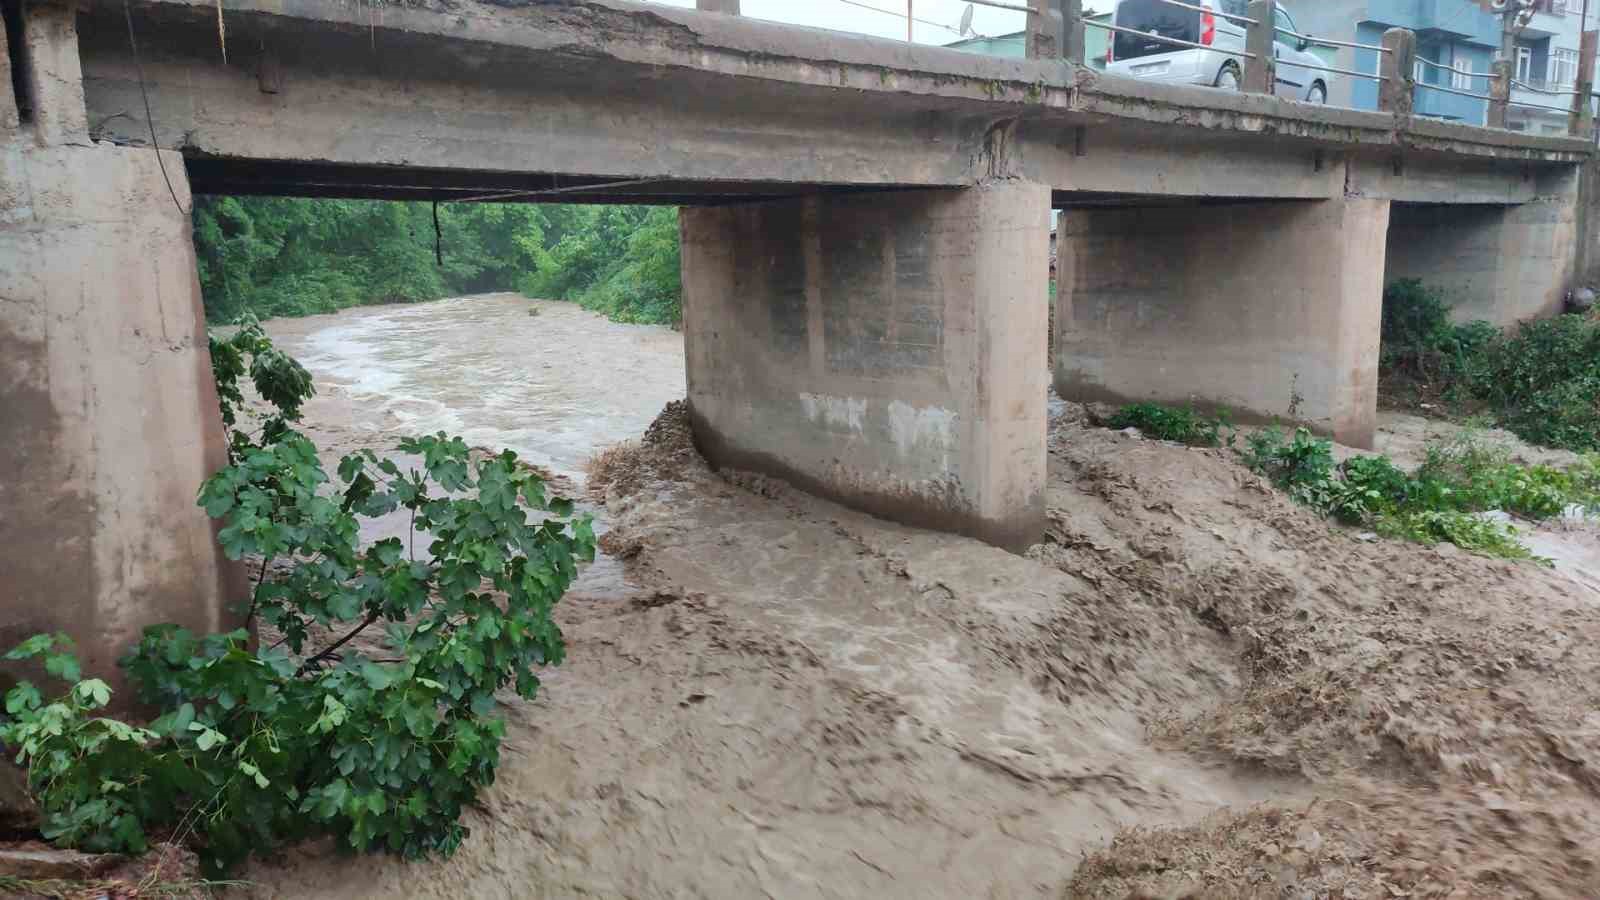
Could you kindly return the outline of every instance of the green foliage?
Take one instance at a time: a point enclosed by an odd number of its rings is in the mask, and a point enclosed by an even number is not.
[[[197,500],[221,525],[218,537],[229,559],[259,558],[259,578],[244,610],[252,628],[201,637],[174,625],[152,626],[120,664],[141,701],[160,715],[143,727],[96,714],[112,699],[107,684],[82,677],[63,637],[36,635],[11,652],[10,659],[42,657],[47,671],[70,686],[50,702],[28,681],[8,690],[0,738],[26,764],[50,840],[96,851],[141,851],[155,832],[193,842],[210,872],[226,871],[253,853],[316,834],[336,834],[347,849],[417,856],[452,853],[466,834],[460,814],[495,777],[503,731],[498,691],[532,699],[541,685],[537,669],[562,662],[566,649],[551,611],[595,548],[592,525],[510,452],[475,457],[462,440],[441,434],[401,441],[398,450],[422,461],[412,469],[368,451],[346,456],[331,479],[310,440],[288,428],[309,388],[276,357],[264,334],[253,340],[224,342],[225,416],[239,403],[237,384],[249,355],[257,386],[279,405],[280,427],[235,444],[233,462],[204,483]],[[413,533],[360,548],[358,519],[406,510]],[[257,622],[279,637],[259,646],[251,637]]]
[[[1562,315],[1555,318],[1522,323],[1515,332],[1485,344],[1466,373],[1465,384],[1475,397],[1488,404],[1500,423],[1531,443],[1577,450],[1600,450],[1600,325],[1579,315]]]
[[[1207,418],[1192,408],[1175,408],[1149,403],[1140,403],[1123,407],[1107,421],[1108,426],[1117,429],[1133,427],[1149,437],[1203,447],[1215,447],[1232,442],[1231,426],[1225,412],[1213,418]]]
[[[1450,543],[1470,552],[1480,555],[1510,559],[1537,560],[1533,553],[1517,539],[1517,530],[1512,526],[1466,512],[1451,510],[1417,509],[1381,514],[1373,522],[1376,532],[1385,536],[1429,544]]]
[[[1250,434],[1243,453],[1246,463],[1254,470],[1267,476],[1278,486],[1287,491],[1297,500],[1326,513],[1332,508],[1335,470],[1330,441],[1315,438],[1304,428],[1296,429],[1291,440],[1285,440],[1282,431],[1275,426]]]
[[[548,249],[536,253],[536,269],[519,283],[522,291],[532,296],[571,299],[616,321],[676,325],[681,319],[680,251],[677,209],[668,207],[607,207],[577,207],[563,237]]]
[[[1472,357],[1498,336],[1500,332],[1487,322],[1475,321],[1459,325],[1450,322],[1448,305],[1442,293],[1415,279],[1400,279],[1387,286],[1383,294],[1381,328],[1381,364],[1387,368],[1394,368],[1414,376],[1431,378],[1451,376],[1463,372]]]
[[[316,393],[310,374],[299,362],[275,347],[253,314],[245,313],[237,322],[238,329],[231,337],[221,338],[214,334],[209,336],[210,356],[224,426],[229,429],[230,458],[236,459],[243,449],[255,445],[255,439],[236,427],[245,404],[239,380],[248,374],[259,396],[276,410],[262,421],[260,439],[269,442],[287,433],[292,423],[299,421],[302,404]]]
[[[1512,462],[1505,451],[1483,445],[1469,433],[1451,444],[1428,449],[1425,463],[1410,475],[1383,456],[1354,456],[1335,466],[1331,443],[1300,427],[1289,438],[1276,426],[1250,433],[1239,452],[1243,461],[1297,501],[1347,524],[1368,526],[1385,535],[1432,543],[1447,541],[1473,552],[1514,559],[1535,558],[1516,538],[1516,528],[1484,514],[1497,510],[1535,521],[1559,515],[1574,505],[1600,515],[1600,454],[1587,456],[1581,464],[1563,469],[1542,465],[1524,465]],[[1195,421],[1191,411],[1144,406],[1127,408],[1108,423],[1112,428],[1134,424],[1153,433],[1183,434]]]
[[[675,323],[679,317],[678,229],[675,208],[620,206],[547,206],[491,203],[439,204],[437,244],[431,203],[202,196],[194,205],[194,233],[207,315],[214,322],[231,321],[247,311],[263,318],[329,312],[355,305],[436,299],[451,294],[515,289],[554,299],[572,299],[621,321]]]
[[[1513,334],[1504,334],[1484,321],[1452,326],[1442,294],[1413,279],[1391,283],[1384,293],[1381,363],[1386,370],[1443,383],[1447,397],[1487,407],[1498,423],[1534,444],[1578,450],[1600,450],[1600,324],[1575,314],[1522,323]]]

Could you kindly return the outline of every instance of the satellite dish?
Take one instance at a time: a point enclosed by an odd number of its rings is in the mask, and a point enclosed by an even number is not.
[[[974,14],[974,6],[969,4],[963,13],[960,21],[959,32],[962,37],[966,37],[974,34],[972,25]]]

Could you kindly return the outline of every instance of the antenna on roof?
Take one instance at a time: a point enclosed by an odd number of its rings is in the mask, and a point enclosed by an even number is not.
[[[961,17],[959,27],[959,35],[964,38],[972,36],[976,34],[972,27],[974,12],[974,6],[969,3],[966,8]]]

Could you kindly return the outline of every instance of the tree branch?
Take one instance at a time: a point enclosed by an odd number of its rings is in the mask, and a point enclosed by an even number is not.
[[[296,676],[304,674],[319,663],[333,655],[334,652],[347,643],[380,618],[380,613],[374,610],[356,627],[332,644],[315,655],[304,661],[296,672]]]

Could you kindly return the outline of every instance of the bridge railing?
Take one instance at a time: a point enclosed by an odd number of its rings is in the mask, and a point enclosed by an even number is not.
[[[1160,0],[1168,5],[1204,13],[1244,25],[1247,37],[1243,51],[1211,46],[1084,17],[1082,0],[967,0],[971,4],[1027,13],[1026,54],[1029,59],[1060,59],[1078,65],[1085,64],[1085,28],[1094,27],[1115,34],[1131,34],[1178,48],[1205,49],[1235,57],[1242,62],[1241,91],[1270,95],[1276,93],[1277,37],[1281,34],[1310,46],[1371,51],[1379,57],[1376,73],[1338,66],[1295,63],[1299,67],[1378,82],[1379,109],[1407,116],[1414,114],[1419,89],[1481,100],[1487,103],[1486,125],[1505,129],[1511,108],[1526,108],[1568,113],[1568,134],[1587,137],[1594,133],[1594,72],[1600,33],[1585,30],[1582,35],[1577,82],[1572,90],[1543,89],[1514,79],[1511,61],[1497,59],[1488,74],[1460,70],[1416,55],[1416,34],[1404,28],[1386,30],[1379,45],[1317,37],[1277,26],[1277,0],[1251,0],[1244,15],[1185,0]],[[740,0],[696,0],[697,9],[740,14]],[[1563,105],[1519,100],[1512,97],[1512,87],[1540,95],[1569,98]],[[1430,68],[1450,72],[1449,86],[1417,78],[1419,73]],[[1483,95],[1457,83],[1487,80],[1489,93]]]

